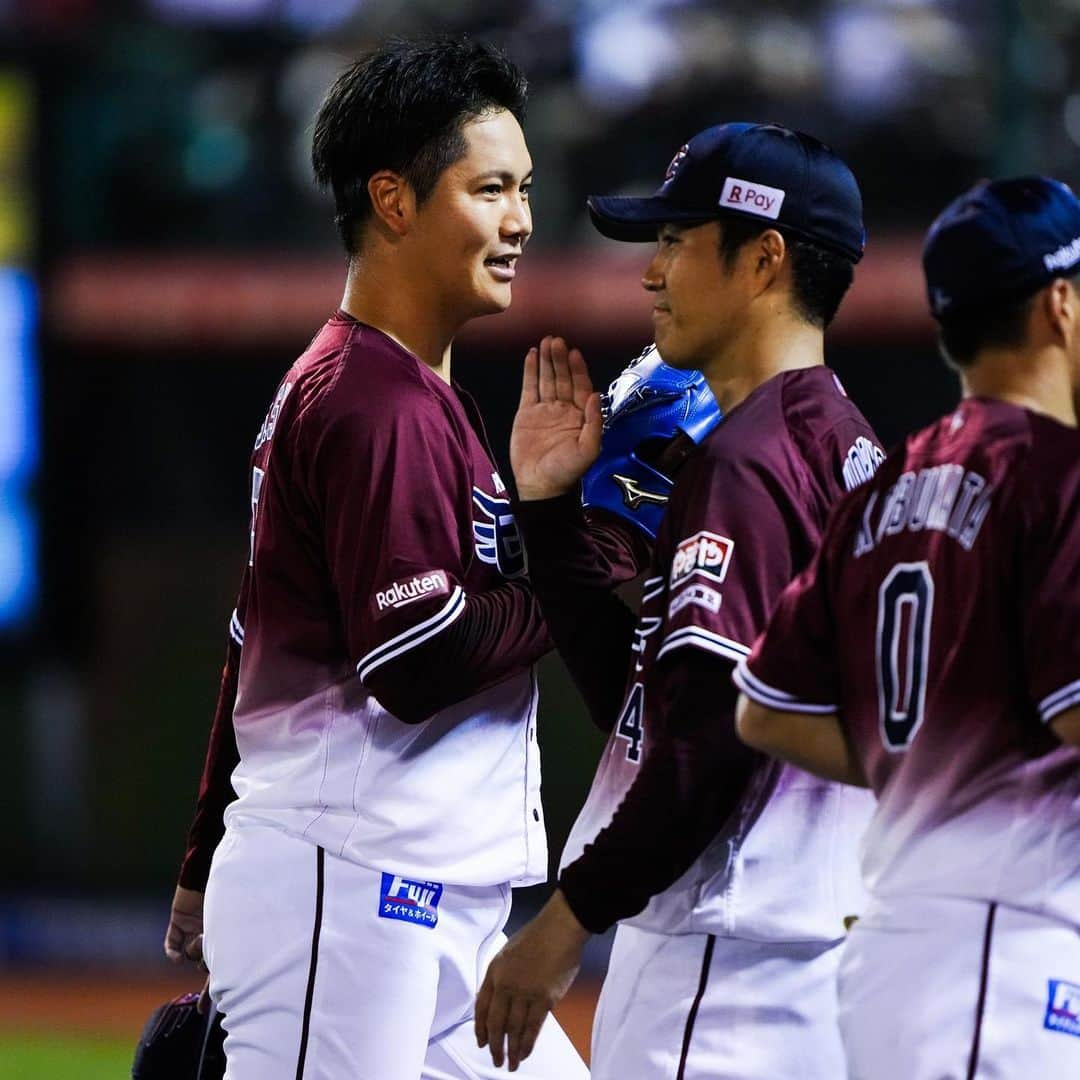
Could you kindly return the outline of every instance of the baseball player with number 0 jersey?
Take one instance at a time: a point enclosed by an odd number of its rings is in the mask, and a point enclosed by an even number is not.
[[[531,354],[510,446],[531,573],[555,642],[609,739],[589,796],[564,850],[558,890],[545,909],[492,962],[477,1004],[478,1037],[493,1047],[528,1045],[537,1023],[514,1024],[513,1015],[541,1016],[572,979],[585,937],[619,923],[594,1025],[591,1074],[600,1080],[835,1079],[844,1072],[835,1014],[835,974],[845,918],[862,908],[855,847],[871,811],[868,796],[750,753],[735,737],[731,667],[746,656],[782,589],[815,551],[829,508],[844,491],[870,476],[882,455],[872,431],[823,360],[823,333],[848,285],[863,244],[860,198],[852,174],[830,149],[811,137],[773,125],[727,124],[702,132],[677,154],[656,197],[591,199],[594,224],[615,239],[658,243],[642,282],[653,297],[656,344],[668,365],[702,370],[724,417],[676,474],[636,617],[606,586],[577,500],[576,483],[596,452],[599,413],[582,357],[556,338]]]
[[[743,693],[738,730],[752,745],[826,776],[870,785],[879,802],[864,844],[863,870],[873,903],[850,935],[840,972],[840,1020],[852,1080],[957,1080],[1080,1076],[1080,441],[1075,403],[1080,396],[1080,203],[1066,186],[1039,176],[979,184],[947,208],[931,228],[923,255],[928,288],[945,355],[961,373],[966,396],[955,411],[909,439],[884,462],[873,481],[841,503],[816,559],[783,595],[766,631],[735,676]]]

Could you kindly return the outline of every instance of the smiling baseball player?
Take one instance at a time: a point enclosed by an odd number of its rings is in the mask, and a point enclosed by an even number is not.
[[[525,80],[497,49],[469,41],[392,42],[346,70],[330,90],[316,121],[313,152],[316,177],[332,190],[350,264],[344,300],[281,383],[251,455],[251,543],[196,816],[165,943],[170,956],[199,958],[203,919],[211,995],[225,1016],[227,1080],[484,1078],[495,1072],[470,1035],[478,977],[501,941],[513,886],[544,881],[547,869],[532,663],[551,647],[526,575],[522,545],[475,404],[451,379],[450,351],[455,334],[469,319],[508,308],[516,265],[532,230],[528,195],[532,166],[522,131]],[[528,1073],[538,1080],[583,1079],[587,1070],[561,1030],[553,1026]]]
[[[873,481],[842,504],[812,565],[784,594],[766,632],[735,676],[744,694],[738,731],[750,744],[822,775],[870,785],[879,799],[862,862],[874,902],[851,934],[840,971],[840,1019],[852,1080],[973,1080],[977,1077],[1080,1077],[1080,434],[1077,429],[1080,370],[1080,202],[1064,185],[1040,176],[980,184],[950,205],[931,227],[923,254],[927,285],[944,352],[963,378],[964,400],[954,412],[912,436],[886,460]]]

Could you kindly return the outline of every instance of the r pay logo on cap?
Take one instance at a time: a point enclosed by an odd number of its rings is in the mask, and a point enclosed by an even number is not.
[[[777,219],[786,194],[783,190],[729,176],[725,181],[719,202],[719,206],[743,211],[772,219]]]

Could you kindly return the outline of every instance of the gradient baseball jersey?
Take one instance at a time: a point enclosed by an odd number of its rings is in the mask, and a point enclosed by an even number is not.
[[[624,705],[607,744],[589,796],[568,840],[562,864],[570,875],[588,865],[591,850],[619,833],[621,846],[631,851],[634,825],[619,808],[646,764],[664,708],[651,695],[655,666],[684,649],[700,649],[734,663],[745,657],[784,587],[809,560],[821,536],[829,507],[845,490],[871,475],[882,455],[872,431],[828,368],[818,367],[779,374],[761,386],[729,414],[679,472],[657,540],[653,563],[644,587]],[[834,940],[843,935],[843,917],[858,909],[860,896],[855,848],[872,806],[868,794],[816,779],[793,768],[764,760],[756,769],[740,805],[690,869],[627,922],[642,928],[665,932],[702,932],[764,940]],[[733,723],[730,714],[717,716],[717,723]],[[664,805],[651,805],[651,813],[664,815]]]
[[[466,598],[524,578],[524,557],[502,482],[494,469],[474,404],[386,335],[338,312],[282,381],[255,446],[252,462],[252,540],[244,601],[232,628],[243,644],[233,722],[240,759],[231,779],[237,795],[225,819],[268,822],[355,862],[392,873],[464,885],[537,882],[546,877],[546,843],[540,796],[540,762],[535,733],[536,686],[530,662],[522,662],[493,685],[417,724],[406,724],[387,711],[365,685],[380,669],[452,626],[465,610]],[[534,658],[548,648],[537,609],[509,645]]]
[[[1080,704],[1080,432],[1002,401],[973,398],[891,454],[873,482],[847,499],[831,523],[822,552],[785,594],[765,634],[736,676],[740,689],[762,704],[785,711],[839,712],[879,805],[865,842],[864,873],[871,891],[883,897],[956,896],[1004,903],[1080,923],[1080,751],[1062,745],[1045,724],[1067,708]]]

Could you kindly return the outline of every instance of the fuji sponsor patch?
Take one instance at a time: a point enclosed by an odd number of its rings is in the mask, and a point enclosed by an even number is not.
[[[786,193],[783,189],[779,189],[734,177],[726,177],[719,202],[719,206],[754,214],[774,220],[778,218]]]
[[[695,575],[700,575],[718,583],[723,583],[729,566],[735,543],[729,538],[703,530],[679,543],[673,556],[670,579],[670,587],[675,590]]]
[[[1044,1028],[1049,1030],[1080,1037],[1080,984],[1050,979],[1048,983],[1048,1002],[1044,1022]]]
[[[383,872],[381,876],[381,884],[378,917],[404,921],[431,928],[438,923],[438,906],[443,890],[443,885],[439,883],[409,879]]]
[[[668,608],[668,619],[672,618],[684,608],[690,605],[694,605],[702,607],[714,615],[721,609],[722,597],[719,592],[701,583],[694,582],[689,584],[676,596],[671,601]]]
[[[448,594],[450,590],[449,579],[444,571],[437,570],[418,574],[402,579],[375,593],[376,618],[392,610],[398,610],[420,600]]]

